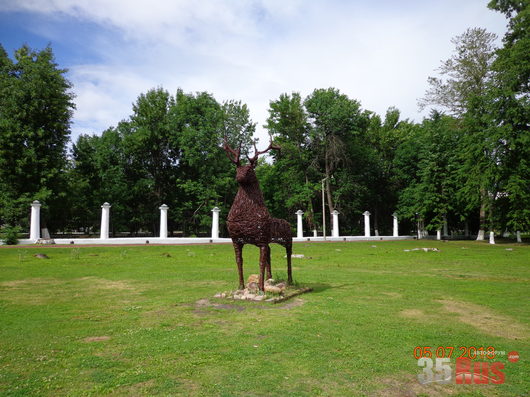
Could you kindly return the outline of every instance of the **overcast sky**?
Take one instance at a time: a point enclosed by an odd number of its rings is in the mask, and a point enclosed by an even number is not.
[[[160,85],[174,95],[179,86],[186,92],[209,91],[220,101],[235,99],[247,104],[261,136],[265,134],[261,127],[267,118],[269,101],[284,93],[299,92],[304,98],[316,88],[334,87],[360,102],[363,108],[383,115],[391,105],[400,109],[403,118],[419,121],[426,115],[418,112],[417,100],[425,93],[427,77],[434,74],[441,60],[449,58],[453,49],[450,39],[471,27],[482,27],[502,37],[507,28],[504,16],[487,8],[486,0],[195,0],[0,0],[0,42],[10,55],[24,43],[37,50],[51,44],[60,67],[69,69],[68,77],[74,86],[77,108],[72,125],[73,138],[82,133],[99,133],[131,115],[132,104],[140,94]]]

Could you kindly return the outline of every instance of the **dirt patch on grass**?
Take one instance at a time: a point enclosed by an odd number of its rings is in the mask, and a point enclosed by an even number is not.
[[[383,397],[441,397],[455,395],[472,394],[473,391],[480,390],[480,395],[488,397],[500,396],[494,386],[490,385],[467,385],[445,384],[437,383],[421,384],[415,375],[406,374],[399,377],[395,377],[383,378],[379,383],[386,386],[370,395],[372,396]]]
[[[97,342],[110,340],[112,338],[109,336],[96,336],[92,337],[88,337],[84,338],[84,342],[90,343],[93,342]]]
[[[259,307],[263,309],[284,309],[288,310],[297,307],[302,306],[305,302],[305,300],[299,298],[295,298],[293,299],[286,302],[288,303],[280,303],[273,305],[270,306],[266,305],[260,305]]]
[[[382,292],[382,294],[393,298],[402,298],[402,294],[395,292]]]
[[[37,285],[57,285],[61,283],[61,281],[56,279],[50,278],[30,278],[28,279],[18,280],[6,281],[0,283],[0,287],[4,287],[16,289],[25,289],[30,288]]]
[[[438,300],[443,306],[446,311],[457,314],[460,321],[472,326],[489,335],[501,337],[509,339],[527,339],[530,332],[526,327],[510,317],[494,313],[491,309],[476,304],[453,300]]]
[[[194,313],[200,315],[206,315],[211,313],[210,308],[225,310],[235,310],[239,312],[246,310],[244,306],[229,304],[220,304],[211,302],[207,299],[201,299],[195,302],[195,308]]]
[[[87,282],[94,288],[108,290],[134,290],[135,288],[125,281],[121,280],[111,280],[103,279],[95,277],[82,277],[84,278],[76,279],[83,282]]]
[[[427,316],[426,315],[422,310],[416,309],[404,309],[406,310],[402,310],[399,314],[404,317],[409,318],[414,318],[419,319],[424,318]]]

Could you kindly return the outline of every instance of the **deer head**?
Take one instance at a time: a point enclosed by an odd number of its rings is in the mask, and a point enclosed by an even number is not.
[[[258,151],[255,142],[254,147],[255,152],[252,158],[247,155],[248,164],[242,165],[240,160],[241,150],[241,142],[237,150],[233,150],[228,143],[226,135],[224,138],[224,148],[229,159],[235,164],[237,168],[236,179],[239,183],[252,183],[257,181],[257,179],[254,170],[256,166],[259,155],[266,153],[272,149],[280,150],[279,146],[273,144],[272,139],[269,145],[266,149],[262,151]]]

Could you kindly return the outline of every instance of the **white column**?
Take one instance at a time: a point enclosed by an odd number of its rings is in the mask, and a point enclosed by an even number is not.
[[[31,209],[30,232],[30,240],[32,240],[36,241],[41,238],[40,237],[40,209],[41,205],[39,201],[35,200],[31,205]]]
[[[107,202],[106,202],[100,207],[102,208],[101,219],[100,239],[108,239],[109,237],[109,221],[110,209],[111,205]]]
[[[494,234],[495,233],[491,231],[489,237],[489,244],[495,244]]]
[[[336,210],[335,209],[332,213],[333,217],[333,222],[332,237],[339,237],[339,222],[338,218],[339,212]]]
[[[393,220],[393,235],[394,237],[398,237],[399,236],[398,231],[398,221],[397,214],[395,212],[392,214]]]
[[[371,215],[369,211],[366,211],[363,213],[364,217],[364,229],[365,237],[370,237],[370,215]]]
[[[522,243],[521,235],[520,231],[517,231],[516,233],[517,241],[518,243]]]
[[[437,240],[441,240],[441,231],[439,228],[437,231]]]
[[[313,236],[316,237],[318,236],[318,233],[316,229],[314,229],[313,232]]]
[[[212,227],[211,238],[214,239],[218,239],[219,237],[219,214],[220,210],[217,206],[212,209],[213,216],[212,217]]]
[[[163,239],[167,238],[168,234],[167,225],[167,213],[169,208],[166,204],[162,204],[159,208],[160,212],[160,232],[159,236],[162,240]]]
[[[303,219],[302,217],[304,213],[300,210],[299,209],[296,213],[297,217],[297,238],[303,238]]]

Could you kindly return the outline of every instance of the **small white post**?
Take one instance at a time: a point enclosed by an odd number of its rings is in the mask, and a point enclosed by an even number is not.
[[[159,238],[163,239],[167,238],[168,234],[167,225],[167,213],[169,208],[166,204],[162,204],[159,208],[160,212],[160,231]]]
[[[441,240],[441,231],[439,228],[437,231],[437,240]]]
[[[110,209],[111,205],[107,202],[106,202],[100,207],[102,208],[101,219],[100,239],[108,239],[109,237],[109,221]]]
[[[332,237],[339,237],[339,222],[338,218],[339,212],[336,210],[335,209],[332,213],[333,217],[333,222]]]
[[[393,235],[394,237],[398,237],[399,236],[398,231],[398,219],[397,214],[395,211],[392,215],[393,219]]]
[[[370,217],[371,213],[368,211],[366,211],[363,213],[364,217],[364,229],[365,237],[370,237]]]
[[[211,210],[213,215],[212,218],[212,225],[211,238],[214,239],[218,239],[219,237],[219,217],[220,209],[217,207],[215,207]]]
[[[302,215],[303,217],[304,212],[300,210],[299,210],[295,213],[297,216],[297,238],[303,238],[303,220]]]
[[[313,230],[313,235],[314,237],[318,237],[318,233],[316,229]]]
[[[36,241],[40,239],[40,209],[41,205],[39,201],[36,200],[32,202],[31,206],[31,210],[30,233],[30,240],[32,240]]]
[[[518,243],[522,243],[521,235],[520,231],[516,231],[516,235],[517,241]]]
[[[495,244],[494,233],[495,232],[490,231],[489,240],[489,244]]]

